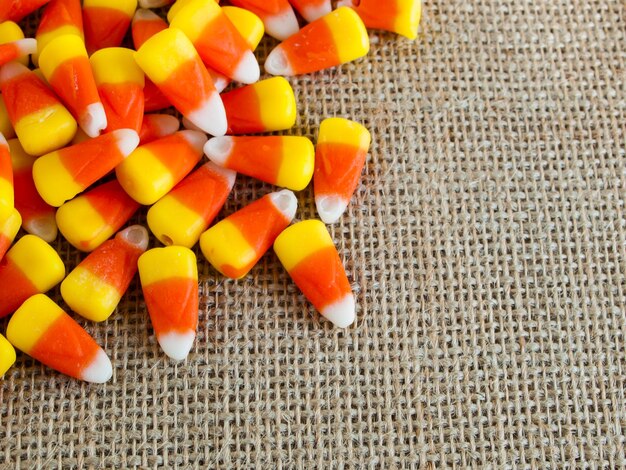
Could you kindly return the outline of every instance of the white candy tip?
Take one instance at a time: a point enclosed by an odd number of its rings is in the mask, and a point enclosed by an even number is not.
[[[215,87],[218,93],[220,93],[226,89],[230,83],[230,79],[222,74],[212,69],[207,69]]]
[[[58,233],[58,229],[55,217],[53,213],[46,215],[37,217],[23,222],[23,229],[30,234],[35,235],[49,243],[53,242],[57,237]]]
[[[348,203],[337,195],[321,195],[315,197],[315,201],[318,213],[322,221],[327,224],[332,224],[336,222],[346,210]]]
[[[201,131],[189,130],[184,130],[179,133],[189,144],[193,148],[196,153],[202,154],[203,150],[208,138],[205,133]]]
[[[82,380],[92,383],[101,384],[106,382],[111,379],[113,371],[111,361],[103,350],[99,349],[95,357],[89,367],[84,370],[81,375]]]
[[[15,44],[22,55],[29,55],[34,54],[37,50],[37,43],[36,39],[32,38],[26,38],[15,41]]]
[[[8,143],[4,135],[0,131],[0,145],[1,145],[8,148]]]
[[[299,26],[298,21],[292,8],[289,8],[284,11],[275,15],[265,17],[264,20],[265,29],[267,34],[281,41],[283,41],[299,31]]]
[[[332,6],[330,0],[327,0],[324,4],[317,6],[309,6],[302,9],[301,13],[305,20],[310,23],[332,12]]]
[[[236,180],[237,174],[235,171],[225,168],[221,167],[210,161],[206,165],[209,169],[223,178],[226,182],[229,190],[232,190]]]
[[[248,50],[242,57],[233,75],[233,79],[244,84],[251,84],[257,82],[260,77],[260,68],[257,59],[252,51]]]
[[[183,360],[187,357],[193,346],[195,339],[195,332],[191,331],[185,334],[173,332],[167,334],[161,335],[157,338],[160,345],[165,354],[172,359],[179,361]]]
[[[298,204],[297,198],[292,191],[288,190],[284,190],[268,194],[275,208],[283,214],[285,218],[291,222],[295,216],[297,210]]]
[[[105,111],[102,103],[98,102],[88,105],[86,110],[79,120],[80,126],[88,136],[94,138],[99,136],[101,131],[107,128],[107,120]]]
[[[13,61],[8,63],[4,65],[0,68],[0,84],[4,84],[5,82],[14,78],[20,75],[29,71],[29,69],[21,63]]]
[[[211,97],[203,103],[201,107],[187,116],[188,120],[205,132],[214,136],[221,136],[225,135],[228,127],[226,113],[222,100],[218,93],[213,93]]]
[[[152,115],[153,122],[157,128],[159,135],[163,137],[173,134],[179,130],[180,126],[180,121],[174,116],[166,114],[159,115]]]
[[[359,4],[352,0],[338,0],[337,3],[337,8],[344,6],[351,7],[355,7]]]
[[[148,232],[146,228],[140,225],[132,225],[117,233],[116,237],[124,240],[129,244],[134,246],[140,250],[144,252],[147,248],[149,243],[149,236]]]
[[[140,21],[149,21],[161,19],[158,15],[152,11],[144,8],[140,8],[136,10],[136,11],[133,17],[132,22],[133,23]]]
[[[132,129],[119,129],[114,132],[116,138],[119,151],[125,156],[127,156],[135,150],[139,144],[140,139],[136,131]]]
[[[182,123],[184,128],[190,130],[201,131],[201,129],[184,116],[182,119]]]
[[[209,159],[217,165],[222,167],[226,166],[228,160],[231,154],[234,144],[234,139],[230,136],[224,136],[211,139],[204,145],[204,152]]]
[[[280,45],[279,45],[271,51],[266,60],[265,64],[265,68],[266,72],[272,75],[279,76],[289,76],[293,75],[293,72],[289,62],[288,58]]]
[[[348,294],[342,299],[324,308],[321,313],[326,319],[330,321],[336,326],[340,328],[345,328],[351,325],[355,320],[356,317],[355,310],[356,312],[354,296],[352,294]]]

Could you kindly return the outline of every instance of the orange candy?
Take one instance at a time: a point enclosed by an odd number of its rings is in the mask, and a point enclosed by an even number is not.
[[[0,3],[0,22],[9,21],[19,22],[21,20],[26,16],[50,1],[51,0],[2,0]]]
[[[142,145],[158,139],[175,133],[180,127],[180,121],[174,116],[166,114],[147,114],[143,117],[141,129],[139,133],[140,141],[140,145]]]
[[[136,11],[132,20],[132,35],[134,47],[137,50],[150,38],[156,34],[168,28],[168,24],[159,16],[150,10],[141,8]]]
[[[267,34],[279,40],[284,40],[298,32],[299,26],[297,19],[293,10],[287,0],[230,0],[233,5],[249,10],[259,16],[264,23]]]
[[[2,44],[0,44],[0,66],[17,59],[35,53],[37,49],[37,41],[31,38],[28,38]]]
[[[64,34],[76,34],[83,39],[83,26],[81,4],[80,0],[51,0],[42,13],[36,35],[38,51],[39,54],[54,38]],[[33,63],[38,64],[38,54],[33,56]]]
[[[86,47],[90,54],[100,49],[120,46],[127,31],[131,23],[132,18],[137,6],[137,0],[83,0],[83,18]]]

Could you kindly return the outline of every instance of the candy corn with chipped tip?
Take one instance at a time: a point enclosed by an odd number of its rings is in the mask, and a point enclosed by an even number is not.
[[[126,192],[139,203],[146,205],[153,204],[166,194],[192,170],[202,157],[203,147],[207,139],[205,134],[196,131],[184,130],[149,143],[139,147],[122,163],[116,169],[116,174],[119,182]]]
[[[342,263],[328,231],[323,223],[317,220],[309,220],[293,225],[280,234],[274,243],[274,250],[283,265],[298,287],[319,312],[338,327],[345,328],[355,321],[355,300]]]
[[[297,200],[294,194],[288,190],[268,194],[224,219],[202,234],[200,241],[201,250],[208,261],[220,272],[229,278],[240,279],[248,273],[271,246],[276,238],[291,222],[297,210]]]
[[[142,145],[157,139],[173,134],[179,130],[180,126],[180,121],[174,116],[166,114],[146,114],[143,118],[141,129],[139,133],[140,141],[140,145]]]
[[[51,0],[2,0],[0,3],[0,22],[8,21],[18,22],[24,18],[24,17],[33,12],[50,1]]]
[[[421,0],[390,0],[385,3],[385,7],[381,8],[379,0],[340,0],[337,6],[346,6],[354,8],[368,28],[381,29],[393,32],[405,36],[410,39],[416,39],[421,16]]]
[[[26,38],[7,43],[0,44],[0,66],[15,60],[35,53],[37,49],[37,41],[33,38]]]
[[[260,68],[252,50],[246,41],[214,0],[193,0],[181,9],[175,16],[171,22],[171,27],[180,29],[190,39],[205,65],[234,80],[249,84],[258,81],[260,74]]]
[[[366,128],[355,122],[340,118],[325,119],[321,124],[318,141],[316,149],[314,183],[315,199],[318,213],[323,221],[328,224],[336,222],[344,212],[359,182],[371,141],[370,133]]]
[[[331,0],[289,0],[289,2],[302,16],[307,22],[312,22],[328,14],[332,11]]]
[[[22,219],[19,212],[14,208],[7,218],[0,220],[0,261],[2,259],[11,245],[20,228]]]
[[[197,330],[199,301],[198,285],[197,261],[193,252],[186,247],[171,247],[150,249],[140,257],[138,263],[139,274],[145,301],[158,342],[166,355],[175,360],[184,360],[193,346]]]
[[[60,282],[65,276],[65,265],[53,247],[35,235],[25,235],[15,243],[0,262],[0,318],[12,313],[30,296],[48,291]]]
[[[120,129],[110,133],[42,156],[33,164],[33,178],[38,191],[44,200],[53,207],[58,207],[86,189],[120,164],[137,146],[139,142],[138,134],[134,131],[129,129]]]
[[[211,139],[204,147],[205,153],[210,160],[222,167],[230,169],[242,174],[256,178],[262,181],[296,191],[302,191],[309,183],[313,175],[315,164],[315,149],[309,138],[297,136],[269,136],[239,137],[225,136]]]
[[[186,117],[204,131],[213,135],[225,135],[227,128],[226,115],[222,101],[205,67],[192,44],[182,31],[172,27],[158,33],[146,41],[135,55],[137,62],[147,75],[157,86],[171,103]],[[193,94],[189,94],[188,90],[194,90]]]
[[[138,224],[125,229],[117,234],[114,239],[107,241],[86,257],[62,282],[60,288],[62,297],[71,309],[85,318],[97,322],[105,321],[114,311],[128,287],[137,270],[137,260],[146,249],[149,241],[149,236],[147,230]]]
[[[32,56],[34,64],[38,64],[38,59],[41,52],[53,39],[66,34],[74,34],[83,40],[83,26],[81,5],[79,0],[51,0],[42,13],[40,22],[36,34],[38,52]]]
[[[60,148],[69,143],[75,135],[77,127],[76,121],[55,95],[35,73],[18,63],[10,63],[0,68],[0,84],[8,115],[22,146],[28,154],[38,156]]]
[[[0,221],[2,221],[9,217],[14,208],[14,193],[13,172],[9,145],[3,135],[0,133]]]
[[[2,377],[10,368],[15,362],[16,358],[16,353],[14,348],[8,340],[4,336],[0,334],[0,377]]]
[[[196,244],[202,234],[209,226],[224,204],[233,187],[236,177],[236,172],[221,168],[210,162],[202,166],[183,180],[168,194],[151,207],[147,215],[148,224],[153,234],[165,245],[175,245],[190,248]]]
[[[62,309],[48,297],[42,293],[29,298],[15,313],[7,326],[7,336],[10,342],[18,349],[49,367],[64,374],[84,381],[98,384],[107,382],[112,376],[112,365],[107,355],[97,344],[91,336]]]
[[[86,47],[90,54],[100,49],[120,46],[129,27],[133,16],[137,7],[137,0],[83,0],[83,18]]]
[[[351,8],[343,7],[309,24],[273,49],[268,56],[265,63],[265,68],[267,72],[273,75],[293,76],[318,71],[353,61],[366,55],[369,50],[369,38],[365,27],[359,16]]]
[[[263,21],[267,34],[279,40],[284,40],[298,32],[299,28],[298,21],[292,8],[287,0],[232,0],[231,3],[236,6],[246,9],[254,13]]]
[[[55,217],[56,209],[45,202],[38,193],[33,180],[32,167],[37,158],[26,153],[16,138],[8,141],[11,151],[11,158],[13,169],[15,200],[15,206],[21,215],[22,226],[26,232],[38,236],[49,243],[55,240],[58,232]]]
[[[10,120],[4,99],[0,93],[0,132],[4,135],[6,139],[13,139],[16,135]]]
[[[130,219],[139,208],[139,204],[127,195],[117,180],[113,180],[92,189],[64,204],[58,210],[56,216],[59,229],[68,242],[81,251],[91,252],[106,241]]]
[[[107,121],[106,133],[119,129],[133,129],[138,133],[141,129],[144,112],[144,99],[143,90],[145,81],[143,72],[136,63],[134,59],[134,50],[123,48],[114,47],[97,50],[90,58],[95,80],[100,98],[105,110]]]
[[[140,8],[135,13],[132,20],[132,32],[133,44],[136,50],[137,50],[150,38],[156,34],[168,28],[168,24],[160,17],[155,13],[150,10]]]
[[[80,37],[72,34],[66,34],[52,40],[40,53],[39,62],[40,68],[46,80],[68,108],[88,136],[97,137],[107,126],[106,114],[99,97],[93,73],[84,44]]]
[[[6,21],[1,23],[0,24],[0,44],[4,44],[9,43],[20,40],[25,38],[24,34],[22,30],[15,22],[11,21]],[[22,56],[16,60],[27,67],[29,63],[29,60],[27,56]],[[10,138],[10,137],[5,134],[5,137]],[[33,54],[33,58],[35,57]],[[39,47],[39,41],[38,44]]]
[[[293,89],[287,80],[282,77],[273,77],[254,84],[242,87],[221,95],[226,111],[228,123],[228,134],[242,134],[268,132],[287,130],[294,126],[296,119],[296,101]]]

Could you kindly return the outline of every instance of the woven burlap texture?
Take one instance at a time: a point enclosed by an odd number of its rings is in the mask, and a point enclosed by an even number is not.
[[[167,359],[156,344],[137,281],[110,321],[97,325],[80,320],[114,361],[114,379],[104,386],[87,385],[46,369],[23,355],[0,383],[0,468],[191,468],[408,468],[485,467],[548,468],[567,467],[612,468],[625,466],[626,388],[626,271],[625,156],[626,104],[625,3],[619,0],[427,0],[419,39],[415,43],[390,34],[371,32],[372,50],[367,58],[334,70],[291,79],[299,101],[299,121],[291,133],[315,138],[320,121],[329,116],[349,117],[367,125],[374,137],[363,179],[344,218],[330,228],[358,299],[358,322],[344,332],[319,318],[270,252],[244,281],[234,282],[220,277],[200,256],[201,304],[199,335],[189,359],[179,365]],[[272,188],[241,176],[222,216],[269,192]],[[316,217],[311,187],[299,194],[298,220]],[[70,269],[81,257],[61,240],[58,245]],[[267,40],[258,52],[263,58],[275,42]]]

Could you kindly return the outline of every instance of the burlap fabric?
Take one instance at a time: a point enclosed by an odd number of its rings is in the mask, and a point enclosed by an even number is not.
[[[300,104],[298,124],[292,133],[315,137],[321,119],[334,115],[352,118],[369,126],[375,139],[361,184],[346,215],[331,230],[358,298],[358,323],[344,332],[319,319],[270,252],[243,282],[226,281],[201,261],[201,314],[198,340],[188,360],[178,365],[166,359],[157,347],[136,282],[117,313],[104,325],[81,322],[103,346],[114,362],[114,380],[103,386],[87,385],[60,375],[23,356],[0,383],[0,467],[5,468],[163,467],[278,468],[413,468],[480,467],[553,468],[562,467],[615,468],[625,466],[626,386],[626,269],[625,158],[626,104],[625,3],[619,0],[426,1],[420,39],[416,42],[374,32],[369,58],[338,69],[292,80]],[[272,189],[242,176],[223,214],[228,214]],[[299,195],[298,220],[316,216],[310,188]],[[71,268],[81,258],[62,241],[57,244]],[[262,58],[274,43],[267,40],[259,51]]]

